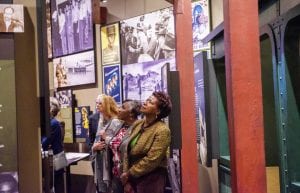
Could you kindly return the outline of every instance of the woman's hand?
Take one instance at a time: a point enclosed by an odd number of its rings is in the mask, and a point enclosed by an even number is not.
[[[129,173],[127,172],[123,173],[122,173],[120,177],[121,179],[122,184],[125,185],[128,181],[129,177]]]
[[[99,133],[99,134],[102,140],[103,139],[105,141],[107,135],[106,134],[104,130],[101,130]]]
[[[124,186],[124,193],[134,193],[133,189],[130,183],[127,182]]]
[[[106,145],[104,141],[99,141],[95,143],[94,143],[92,147],[92,149],[93,151],[102,150],[106,147]]]

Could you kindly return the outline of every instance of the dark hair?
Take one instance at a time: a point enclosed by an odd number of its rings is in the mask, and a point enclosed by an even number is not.
[[[130,113],[132,113],[134,118],[137,119],[140,114],[141,114],[140,110],[141,106],[141,103],[139,101],[130,99],[127,99],[122,102],[124,103],[128,103],[130,107]]]
[[[4,13],[6,9],[11,9],[14,14],[14,8],[10,6],[8,6],[4,8],[3,11]]]
[[[153,92],[153,94],[152,94],[158,101],[158,105],[159,113],[157,117],[158,120],[162,119],[168,116],[170,113],[172,109],[172,103],[169,95],[164,92],[160,91],[156,91],[158,92]]]

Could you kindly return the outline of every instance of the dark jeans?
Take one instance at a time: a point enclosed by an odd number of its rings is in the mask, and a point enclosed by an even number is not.
[[[136,193],[164,193],[164,190],[166,182],[167,170],[164,168],[158,168],[153,171],[141,177],[137,178],[131,180],[133,188],[134,189]]]
[[[54,181],[55,193],[64,193],[64,173],[63,168],[62,170],[56,171],[54,175]]]
[[[115,176],[113,176],[112,183],[112,193],[124,193],[124,188],[120,179],[121,178],[119,178]]]

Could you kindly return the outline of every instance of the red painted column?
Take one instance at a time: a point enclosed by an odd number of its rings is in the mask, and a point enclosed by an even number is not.
[[[174,0],[175,16],[176,38],[176,60],[177,68],[179,72],[180,80],[180,97],[181,118],[182,140],[181,162],[182,170],[182,193],[198,193],[198,168],[196,142],[196,130],[194,102],[194,95],[195,97],[194,88],[194,77],[192,35],[192,24],[191,5],[191,1],[185,0]]]
[[[260,57],[259,36],[258,4],[256,0],[224,0],[224,17],[225,47],[226,69],[226,85],[228,112],[229,135],[230,143],[231,169],[231,184],[233,193],[266,193],[266,177],[264,145],[263,115],[262,100],[262,91]]]

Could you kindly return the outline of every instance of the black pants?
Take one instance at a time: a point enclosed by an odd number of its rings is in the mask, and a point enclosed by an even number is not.
[[[164,193],[164,190],[166,182],[167,172],[166,168],[158,168],[153,171],[141,177],[134,179],[131,180],[133,188],[135,191],[135,193]]]

